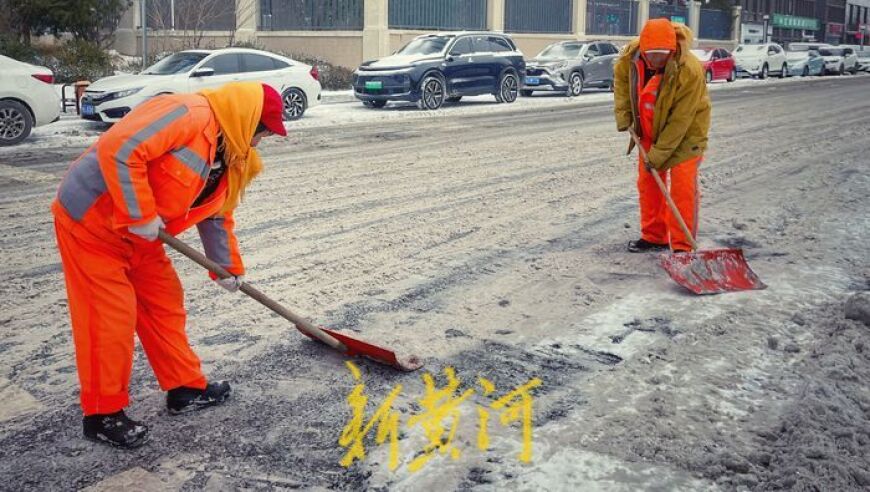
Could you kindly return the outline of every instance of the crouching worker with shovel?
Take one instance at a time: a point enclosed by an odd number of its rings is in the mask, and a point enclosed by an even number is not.
[[[653,177],[652,172],[658,172],[664,181],[670,173],[670,191],[677,208],[693,236],[697,234],[699,195],[697,180],[698,168],[706,149],[711,111],[703,67],[691,52],[692,33],[685,25],[672,23],[666,19],[654,19],[647,22],[638,38],[627,45],[614,67],[615,114],[618,131],[635,131],[648,157],[649,170],[641,155],[637,182],[640,204],[641,238],[628,244],[629,252],[644,252],[670,249],[676,252],[692,251],[692,239],[686,237]],[[628,152],[635,146],[632,140]]]
[[[170,414],[178,414],[220,404],[231,394],[228,382],[209,382],[201,371],[199,359],[190,347],[185,332],[185,314],[182,285],[157,236],[161,228],[174,235],[196,224],[208,257],[236,276],[216,281],[231,292],[239,288],[244,270],[234,232],[233,212],[251,181],[263,166],[254,148],[265,135],[287,135],[282,123],[283,101],[273,88],[257,83],[235,83],[201,93],[158,96],[137,107],[109,130],[71,166],[58,191],[52,209],[67,290],[79,380],[84,433],[87,438],[130,449],[147,441],[148,427],[125,416],[124,409],[129,403],[128,387],[133,361],[135,331],[162,389],[168,392],[166,402]]]

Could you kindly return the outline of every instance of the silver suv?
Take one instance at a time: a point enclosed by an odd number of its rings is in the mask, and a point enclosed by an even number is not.
[[[585,88],[596,87],[613,89],[613,66],[619,54],[618,48],[612,43],[604,41],[564,41],[549,45],[534,58],[526,62],[526,72],[521,91],[522,96],[530,96],[535,91],[549,91],[564,92],[569,96],[576,96],[582,93]]]

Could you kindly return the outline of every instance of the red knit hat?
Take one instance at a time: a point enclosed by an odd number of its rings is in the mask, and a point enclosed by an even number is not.
[[[286,130],[283,124],[283,102],[279,93],[273,88],[266,84],[262,84],[263,88],[263,106],[260,121],[268,130],[275,134],[283,136],[287,135]]]
[[[649,20],[644,26],[640,34],[639,43],[639,48],[641,52],[650,50],[663,49],[676,51],[677,47],[676,32],[670,20],[662,18]]]

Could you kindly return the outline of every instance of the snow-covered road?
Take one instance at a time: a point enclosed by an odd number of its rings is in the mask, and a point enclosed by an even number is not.
[[[357,104],[323,105],[292,126],[288,138],[263,142],[266,168],[237,214],[238,231],[251,283],[317,321],[426,359],[428,370],[444,384],[443,369],[450,366],[475,395],[461,408],[456,461],[440,454],[416,474],[407,465],[427,443],[419,427],[406,427],[409,417],[420,412],[424,386],[419,373],[402,374],[359,360],[372,412],[397,383],[404,386],[395,404],[402,421],[399,470],[388,471],[388,448],[367,440],[367,458],[349,469],[340,466],[339,436],[350,415],[345,398],[355,386],[343,358],[301,338],[292,327],[246,297],[226,295],[196,267],[173,254],[188,295],[190,337],[209,374],[234,382],[235,398],[224,407],[178,419],[166,415],[161,394],[140,352],[134,369],[131,414],[152,424],[152,443],[123,454],[82,440],[63,282],[47,209],[67,161],[95,136],[79,135],[65,145],[42,143],[0,151],[0,475],[0,489],[143,486],[158,489],[305,488],[427,490],[577,490],[580,483],[591,489],[804,488],[851,490],[870,484],[870,394],[870,329],[842,317],[842,303],[852,292],[868,290],[868,281],[870,76],[714,84],[712,141],[702,172],[701,243],[745,248],[751,264],[770,287],[764,291],[696,298],[673,286],[651,257],[625,254],[625,242],[638,234],[634,159],[623,155],[627,137],[614,131],[610,94],[523,99],[509,106],[474,100],[433,113],[401,109],[369,110]],[[498,396],[536,376],[544,383],[535,391],[532,464],[519,463],[522,428],[489,421],[490,451],[477,450],[478,407],[490,405],[477,377],[493,381]],[[194,233],[182,237],[198,245]]]

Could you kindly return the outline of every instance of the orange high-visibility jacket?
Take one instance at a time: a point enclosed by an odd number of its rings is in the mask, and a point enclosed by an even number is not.
[[[191,208],[203,188],[215,155],[219,126],[206,98],[198,94],[158,96],[142,104],[111,128],[71,166],[59,189],[51,210],[61,223],[70,228],[76,224],[82,225],[95,235],[111,242],[124,238],[134,242],[143,240],[127,231],[128,226],[147,223],[158,215],[165,221],[167,232],[174,235],[196,224],[207,256],[235,275],[245,274],[236,238],[232,213],[219,213],[226,199],[226,173],[217,189],[206,202]]]

